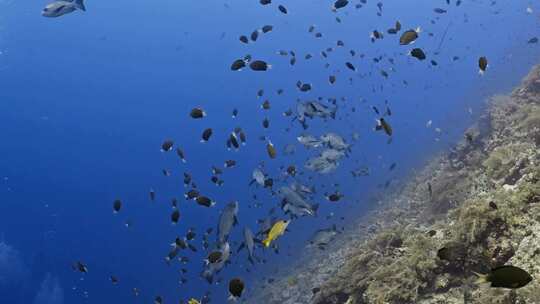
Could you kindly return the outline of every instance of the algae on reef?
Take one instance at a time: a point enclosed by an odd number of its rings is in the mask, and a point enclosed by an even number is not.
[[[493,97],[487,111],[475,125],[465,132],[464,139],[448,154],[436,158],[391,199],[394,203],[376,212],[375,228],[367,239],[359,240],[352,239],[340,244],[341,248],[325,256],[339,261],[336,265],[322,266],[331,263],[315,262],[295,273],[296,283],[293,287],[278,279],[271,288],[266,288],[262,298],[264,303],[363,304],[401,304],[410,303],[431,304],[466,303],[481,304],[540,303],[540,156],[538,152],[540,143],[540,66],[536,66],[510,95]],[[524,269],[532,275],[533,281],[521,289],[511,290],[476,285],[474,272],[486,273],[492,268],[503,265],[513,265]],[[433,196],[429,195],[426,186],[429,182],[432,186]],[[318,292],[312,295],[312,288],[317,288]],[[324,270],[315,271],[317,265]]]

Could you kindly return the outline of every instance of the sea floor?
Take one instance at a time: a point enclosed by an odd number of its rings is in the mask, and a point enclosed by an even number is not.
[[[515,303],[540,304],[540,112],[540,66],[536,66],[511,93],[492,97],[484,113],[477,122],[466,131],[463,139],[449,151],[435,157],[420,171],[415,173],[405,185],[379,202],[379,207],[358,220],[354,227],[343,234],[326,250],[309,250],[305,257],[275,275],[272,283],[262,282],[252,289],[246,303],[292,304],[429,303]],[[476,284],[476,273],[487,273],[491,268],[509,264],[523,268],[531,274],[533,281],[526,286],[516,290],[501,289]],[[441,259],[441,248],[447,254]]]

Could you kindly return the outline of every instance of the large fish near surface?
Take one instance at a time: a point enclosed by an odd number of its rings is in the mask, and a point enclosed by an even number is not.
[[[234,201],[225,206],[219,218],[219,221],[217,229],[217,241],[218,245],[224,244],[228,239],[228,237],[234,225],[238,223],[237,219],[238,207],[238,202]]]
[[[244,248],[248,251],[248,260],[252,263],[250,264],[254,264],[254,261],[258,260],[254,255],[255,241],[255,237],[252,231],[247,227],[245,227],[243,231],[244,242],[242,243],[238,249],[238,252]]]
[[[220,257],[217,261],[211,262],[207,262],[205,269],[202,273],[201,276],[207,280],[211,284],[215,275],[221,271],[228,261],[230,257],[231,252],[229,243],[225,242],[219,249],[221,253]]]
[[[282,208],[285,213],[289,213],[293,217],[299,217],[307,215],[314,216],[316,215],[319,205],[317,204],[311,204],[305,200],[305,198],[298,193],[293,190],[289,187],[282,187],[279,191],[282,197]]]
[[[86,8],[84,4],[83,0],[58,0],[60,1],[55,1],[47,5],[42,11],[42,16],[47,17],[59,17],[73,12],[77,10],[86,11]]]

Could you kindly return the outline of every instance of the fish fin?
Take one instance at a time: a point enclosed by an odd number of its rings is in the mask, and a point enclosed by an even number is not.
[[[484,284],[489,282],[488,279],[488,275],[484,274],[481,274],[473,271],[473,272],[477,277],[475,284],[480,285],[480,284]]]
[[[313,209],[316,216],[317,214],[317,212],[319,208],[320,204],[316,203],[318,204],[313,205]]]
[[[237,252],[238,253],[239,252],[245,247],[245,243],[244,242],[238,247]]]
[[[255,181],[256,183],[256,180],[254,179],[252,179],[249,184],[250,187]]]
[[[84,11],[86,11],[86,8],[83,1],[85,0],[74,0],[73,3],[77,9]]]
[[[266,239],[262,241],[262,243],[265,247],[269,247],[270,245],[270,241],[271,243],[270,239]]]

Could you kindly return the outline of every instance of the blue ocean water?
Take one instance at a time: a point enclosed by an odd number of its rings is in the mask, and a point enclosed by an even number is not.
[[[487,96],[511,89],[538,59],[538,45],[526,43],[538,34],[540,5],[531,1],[462,1],[460,7],[442,0],[382,1],[382,11],[374,0],[352,1],[337,12],[331,12],[332,1],[276,1],[264,7],[257,1],[86,1],[87,12],[77,11],[55,19],[40,16],[46,1],[0,1],[0,119],[2,139],[0,146],[0,303],[151,303],[158,294],[169,304],[211,293],[213,303],[226,303],[228,280],[234,277],[246,278],[246,289],[276,269],[303,257],[306,241],[315,230],[337,224],[340,228],[374,208],[372,196],[382,196],[437,152],[447,150],[477,118]],[[262,162],[276,189],[295,180],[318,189],[313,200],[320,204],[319,216],[294,219],[285,235],[278,240],[279,254],[258,247],[255,253],[267,262],[250,266],[245,252],[236,253],[245,226],[258,231],[257,219],[263,219],[273,207],[277,218],[289,218],[279,210],[280,197],[261,187],[249,186],[252,171]],[[220,274],[222,283],[209,285],[200,275],[206,253],[200,243],[205,229],[215,227],[224,205],[236,200],[240,205],[237,224],[231,235],[232,261]],[[301,146],[295,138],[304,132],[318,136],[329,131],[343,136],[353,146],[335,172],[321,176],[302,167],[307,158],[318,154]],[[296,108],[297,99],[313,100],[318,97],[337,98],[338,111],[335,120],[312,119],[307,130],[282,112]],[[190,262],[166,264],[164,260],[175,237],[184,235],[191,226],[197,231],[197,252],[181,252]],[[206,208],[184,199],[183,172],[189,172],[201,192],[218,201],[214,207]],[[230,71],[231,62],[248,54],[273,65],[268,72]],[[415,45],[399,46],[399,36],[385,33],[399,20],[404,30],[422,28]],[[391,143],[382,131],[373,131],[378,117],[371,107],[384,111],[386,102],[393,113],[387,117],[394,130]],[[234,127],[240,127],[248,134],[247,146],[229,152],[224,143]],[[221,168],[225,160],[235,159],[238,166],[223,172],[224,186],[218,187],[210,181],[212,164]],[[164,139],[172,139],[186,154],[187,164],[181,163],[175,153],[159,151]],[[269,23],[274,29],[246,45],[237,38]],[[180,224],[171,226],[171,198],[179,198]],[[269,159],[262,136],[269,138],[279,151],[276,159]],[[416,46],[424,50],[428,59],[420,62],[406,53]],[[345,197],[337,203],[329,203],[323,195],[338,189]],[[484,76],[478,75],[478,57],[487,56],[490,65]],[[363,165],[371,169],[368,177],[353,178],[350,171]],[[208,115],[196,121],[188,116],[193,107],[202,107]],[[275,54],[280,50],[295,51],[298,63],[291,67],[289,58]],[[83,260],[90,270],[86,275],[72,270],[71,264]],[[208,127],[215,131],[209,143],[200,143],[201,132]],[[285,167],[294,164],[301,173],[295,178],[284,176]],[[313,85],[311,92],[300,92],[295,85],[298,80]],[[119,214],[112,214],[112,202],[119,198],[124,204]],[[287,143],[296,145],[296,153],[289,157],[282,153]],[[371,43],[370,34],[374,29],[384,33],[384,38]],[[345,68],[346,60],[356,65],[356,73]],[[266,98],[272,103],[269,111],[260,108]],[[279,13],[278,4],[286,5],[289,14]],[[156,190],[156,201],[150,202],[149,189]],[[328,83],[329,74],[338,77],[334,86]],[[265,117],[271,122],[267,130],[260,125]],[[312,24],[322,37],[307,32]],[[120,284],[112,285],[109,276],[117,276]],[[432,11],[438,7],[448,10],[442,15]],[[234,107],[240,111],[237,118],[230,117]],[[331,47],[326,59],[319,52]],[[342,40],[346,46],[337,48],[335,41]],[[171,176],[163,176],[162,169],[171,170]],[[357,141],[351,140],[354,132],[360,134]],[[135,298],[132,288],[141,290]],[[257,99],[260,88],[265,94]]]

